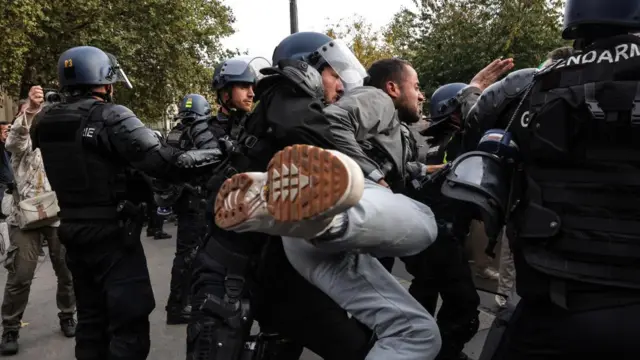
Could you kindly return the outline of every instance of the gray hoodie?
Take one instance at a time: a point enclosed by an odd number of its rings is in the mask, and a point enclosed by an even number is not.
[[[365,154],[361,146],[354,146],[355,143],[361,144],[366,141],[377,143],[393,161],[395,168],[404,174],[404,150],[401,127],[392,99],[383,91],[374,87],[365,86],[354,89],[337,102],[324,108],[325,116],[330,120],[331,128],[338,146],[338,150],[348,155],[360,165],[366,177],[376,182],[383,178],[384,174],[377,163]]]

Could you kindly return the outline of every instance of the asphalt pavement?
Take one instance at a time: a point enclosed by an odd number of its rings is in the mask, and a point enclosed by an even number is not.
[[[23,318],[23,327],[20,333],[20,352],[11,358],[17,360],[65,360],[74,359],[74,340],[63,337],[59,328],[55,298],[56,290],[56,280],[48,254],[41,258],[32,284],[29,303]],[[155,360],[173,360],[185,358],[185,347],[186,325],[174,325],[170,326],[165,324],[165,306],[169,291],[169,281],[175,246],[176,229],[174,224],[166,224],[165,230],[173,236],[170,240],[155,240],[143,236],[143,242],[147,258],[156,300],[156,308],[151,315],[151,350],[148,359]],[[493,316],[483,310],[493,306],[493,295],[480,292],[481,298],[480,332],[466,345],[465,352],[474,359],[478,358]],[[404,268],[401,262],[397,261],[393,273],[406,287],[411,277]],[[316,360],[321,359],[314,354],[306,350],[300,360]],[[0,283],[6,284],[6,270],[0,267]],[[45,248],[45,254],[49,249]]]

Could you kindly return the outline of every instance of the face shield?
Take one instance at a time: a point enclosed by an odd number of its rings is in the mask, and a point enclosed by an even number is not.
[[[106,53],[109,58],[111,63],[110,76],[115,76],[115,82],[123,82],[128,89],[133,89],[133,87],[124,71],[113,54]]]
[[[246,78],[247,82],[254,82],[249,78],[254,77],[256,82],[260,80],[264,76],[260,70],[271,67],[270,63],[267,59],[260,57],[242,56],[244,57],[238,57],[225,61],[221,69],[220,74],[221,77],[227,77],[232,80],[240,82],[242,77]]]
[[[501,158],[493,154],[481,151],[473,151],[462,155],[455,160],[442,186],[442,194],[448,198],[456,200],[460,203],[462,211],[472,211],[474,218],[484,222],[486,233],[489,238],[494,238],[499,235],[505,220],[511,187],[512,171],[510,167],[506,166]]]
[[[341,40],[332,40],[319,48],[317,51],[320,56],[325,60],[327,64],[333,68],[340,77],[345,87],[345,93],[357,87],[362,86],[367,75],[367,73],[365,69],[346,44]]]

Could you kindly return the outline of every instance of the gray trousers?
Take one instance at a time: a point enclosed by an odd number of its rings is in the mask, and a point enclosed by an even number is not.
[[[441,346],[440,334],[435,320],[381,264],[375,257],[399,257],[417,254],[431,244],[437,238],[437,227],[432,211],[426,206],[371,182],[366,182],[363,197],[358,205],[348,210],[349,225],[346,234],[338,240],[313,244],[301,239],[284,237],[283,241],[286,254],[293,267],[305,278],[328,295],[345,310],[374,331],[378,339],[367,356],[366,360],[430,360],[435,358]]]

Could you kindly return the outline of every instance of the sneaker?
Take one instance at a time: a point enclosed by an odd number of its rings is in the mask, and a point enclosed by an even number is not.
[[[499,272],[489,267],[487,267],[477,271],[477,275],[482,278],[492,280],[498,281],[500,277]]]
[[[60,324],[61,330],[66,337],[70,338],[75,336],[77,324],[76,320],[72,318],[68,318],[66,319],[62,319],[60,320]]]
[[[216,224],[223,229],[239,232],[261,232],[273,235],[297,237],[308,239],[315,237],[326,229],[334,216],[345,211],[358,203],[364,191],[364,177],[361,169],[354,160],[339,152],[306,145],[294,145],[276,153],[269,163],[267,173],[245,173],[237,174],[225,181],[218,193],[215,204],[215,216]]]
[[[0,345],[0,354],[4,356],[17,354],[19,350],[19,346],[17,341],[19,337],[18,331],[5,331],[2,335],[2,339]]]

